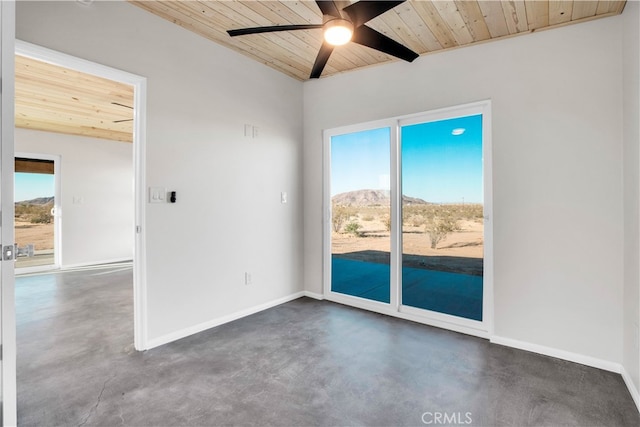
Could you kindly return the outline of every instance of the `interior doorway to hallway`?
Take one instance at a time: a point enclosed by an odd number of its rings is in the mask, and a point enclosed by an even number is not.
[[[78,118],[72,121],[80,131],[99,127],[85,124],[85,120],[93,120],[93,124],[99,124],[101,120],[108,125],[108,129],[101,129],[102,135],[89,135],[85,133],[70,133],[82,138],[102,138],[131,144],[134,158],[130,162],[133,172],[133,204],[127,214],[132,223],[127,229],[130,239],[129,248],[133,247],[133,254],[128,259],[133,258],[133,267],[134,345],[137,350],[146,350],[146,289],[145,258],[145,202],[146,186],[145,177],[146,105],[146,78],[29,43],[17,40],[15,44],[16,58],[23,57],[21,61],[15,60],[27,70],[46,68],[45,72],[40,74],[48,78],[55,79],[56,75],[64,79],[69,71],[56,72],[62,68],[83,75],[82,81],[87,83],[99,79],[109,86],[109,90],[92,90],[88,87],[83,97],[92,105],[102,95],[112,93],[120,86],[124,85],[132,88],[132,96],[126,99],[109,99],[99,110],[104,114],[94,119]],[[69,186],[63,182],[62,187],[62,198],[68,203],[88,207],[90,201],[74,190],[69,191]],[[18,82],[20,73],[16,69],[16,127],[26,127],[26,122],[21,126],[18,122],[19,117],[26,117],[17,110],[20,96]],[[62,134],[69,133],[67,126],[62,125],[56,129],[40,129],[30,128],[29,131],[47,131]],[[62,156],[65,164],[61,166],[61,173],[68,177],[67,159],[74,154],[72,151]],[[61,268],[66,268],[66,259],[70,254],[66,247],[60,249],[65,252],[61,258]],[[87,173],[82,173],[71,179],[75,182],[86,182]],[[63,97],[61,99],[76,106],[81,98]],[[89,196],[94,194],[94,184],[93,180],[86,192]],[[75,222],[68,209],[65,215],[67,222]],[[121,128],[130,127],[127,140]],[[105,202],[95,208],[99,211],[105,209]],[[65,230],[65,241],[73,237]],[[123,260],[102,259],[98,261],[114,262]],[[90,162],[85,162],[85,167],[92,170]],[[93,164],[101,164],[103,159],[99,159]],[[103,116],[109,112],[108,120]],[[64,198],[71,195],[71,201]],[[111,204],[111,206],[121,206],[121,204]]]

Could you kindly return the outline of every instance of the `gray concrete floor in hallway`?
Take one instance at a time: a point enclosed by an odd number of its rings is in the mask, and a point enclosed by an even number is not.
[[[133,351],[132,275],[130,269],[103,269],[17,277],[18,345],[18,416],[20,425],[182,426],[187,425],[212,426],[224,425],[343,426],[357,425],[388,426],[436,424],[436,420],[462,425],[511,426],[565,425],[586,426],[640,425],[640,417],[620,375],[488,343],[484,340],[325,302],[303,298],[146,352]]]

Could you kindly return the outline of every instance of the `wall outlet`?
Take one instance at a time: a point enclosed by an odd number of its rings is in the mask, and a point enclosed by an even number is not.
[[[245,272],[245,285],[251,285],[252,283],[252,274],[248,272]]]

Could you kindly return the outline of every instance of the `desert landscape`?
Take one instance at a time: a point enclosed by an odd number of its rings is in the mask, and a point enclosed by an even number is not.
[[[54,227],[53,223],[49,224],[32,224],[28,222],[20,221],[15,221],[15,242],[21,247],[27,244],[34,244],[34,250],[38,251],[43,250],[48,250],[53,249]]]
[[[403,230],[402,234],[403,266],[483,276],[483,212],[481,204],[433,204],[417,198],[403,196]],[[390,245],[389,192],[382,190],[359,190],[336,195],[332,199],[332,252],[333,256],[349,259],[380,263],[388,263],[390,258]]]
[[[417,198],[404,196],[402,213],[403,219],[402,245],[403,251],[403,266],[483,276],[483,217],[482,204],[433,204]],[[336,195],[332,199],[332,255],[343,258],[378,263],[390,263],[390,210],[389,192],[382,190],[359,190]],[[54,226],[52,214],[53,198],[40,198],[27,201],[17,202],[15,206],[15,241],[21,247],[33,243],[35,251],[53,250]]]
[[[15,242],[21,247],[30,244],[34,244],[34,250],[39,251],[53,249],[54,239],[54,222],[51,213],[54,204],[53,197],[46,197],[25,201],[15,202]]]

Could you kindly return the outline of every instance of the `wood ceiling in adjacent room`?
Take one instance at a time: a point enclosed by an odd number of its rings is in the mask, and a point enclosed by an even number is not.
[[[485,1],[465,0],[409,0],[368,22],[367,25],[422,55],[429,53],[564,25],[619,14],[625,6],[626,1],[514,0],[489,0]],[[231,38],[225,31],[248,27],[291,24],[322,24],[322,15],[315,1],[143,1],[129,0],[135,5],[220,44],[231,48],[299,80],[307,80],[322,42],[322,29],[257,34]],[[386,54],[352,43],[335,48],[324,70],[323,76],[395,60]],[[346,5],[355,1],[335,2]]]
[[[133,86],[117,82],[21,56],[16,55],[15,98],[15,127],[107,139],[124,142],[133,142],[133,101],[134,91]]]

